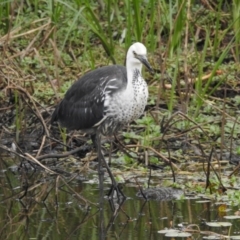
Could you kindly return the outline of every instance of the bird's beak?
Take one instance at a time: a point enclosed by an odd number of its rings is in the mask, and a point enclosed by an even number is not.
[[[137,58],[141,61],[143,65],[145,65],[150,72],[151,73],[152,73],[153,75],[154,71],[149,62],[146,56],[144,55],[137,55]]]

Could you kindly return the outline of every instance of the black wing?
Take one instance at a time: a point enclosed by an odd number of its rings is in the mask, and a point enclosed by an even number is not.
[[[106,93],[111,94],[122,89],[126,87],[127,83],[127,79],[126,68],[122,66],[114,65],[100,68],[92,71],[86,74],[73,84],[67,92],[63,100],[59,104],[54,111],[52,116],[51,123],[55,121],[59,121],[62,127],[65,127],[71,130],[89,129],[102,120],[104,116],[104,107],[105,95]],[[107,87],[114,78],[116,80],[111,82],[115,85],[111,88]]]

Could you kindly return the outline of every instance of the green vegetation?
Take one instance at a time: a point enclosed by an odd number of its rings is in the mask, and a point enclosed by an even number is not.
[[[97,67],[114,63],[123,64],[127,48],[132,42],[140,41],[145,44],[149,52],[149,59],[155,71],[154,77],[146,71],[144,75],[148,82],[150,91],[149,106],[145,116],[134,123],[122,135],[126,144],[133,152],[134,158],[149,154],[149,163],[156,164],[162,162],[164,158],[169,159],[181,168],[187,166],[182,163],[198,159],[206,164],[213,150],[212,160],[220,162],[229,159],[228,155],[239,155],[239,146],[240,124],[237,116],[239,112],[239,93],[240,3],[236,0],[231,1],[165,0],[131,1],[101,0],[97,1],[79,0],[72,1],[60,0],[41,0],[27,1],[5,0],[0,2],[0,86],[3,91],[0,95],[1,109],[5,109],[12,97],[13,105],[6,114],[13,115],[5,125],[9,132],[15,133],[17,143],[21,140],[21,134],[31,133],[36,126],[47,136],[49,134],[40,117],[44,115],[44,120],[48,124],[50,106],[55,105],[74,81],[86,72]],[[133,163],[127,155],[123,157],[128,164]],[[61,132],[64,142],[67,143],[67,134]],[[214,176],[220,173],[211,171]]]

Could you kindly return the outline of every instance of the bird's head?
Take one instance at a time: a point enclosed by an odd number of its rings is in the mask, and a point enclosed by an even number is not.
[[[145,65],[150,72],[153,72],[153,70],[149,62],[148,63],[147,54],[147,50],[145,46],[141,43],[139,42],[135,42],[137,43],[132,44],[129,49],[127,53],[127,65],[132,68],[137,68],[141,70],[142,64]]]

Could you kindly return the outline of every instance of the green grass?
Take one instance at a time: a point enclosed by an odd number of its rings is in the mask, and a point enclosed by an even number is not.
[[[240,36],[239,32],[240,26],[240,2],[236,0],[233,0],[232,10],[233,12],[233,27],[235,39],[235,56],[237,61],[239,62],[240,60],[239,53],[240,55]]]
[[[10,13],[11,1],[9,0],[10,1],[5,0],[7,1],[2,1],[0,4],[0,14],[1,20],[0,25],[0,29],[2,29],[3,33],[7,33],[10,28],[11,28]]]

